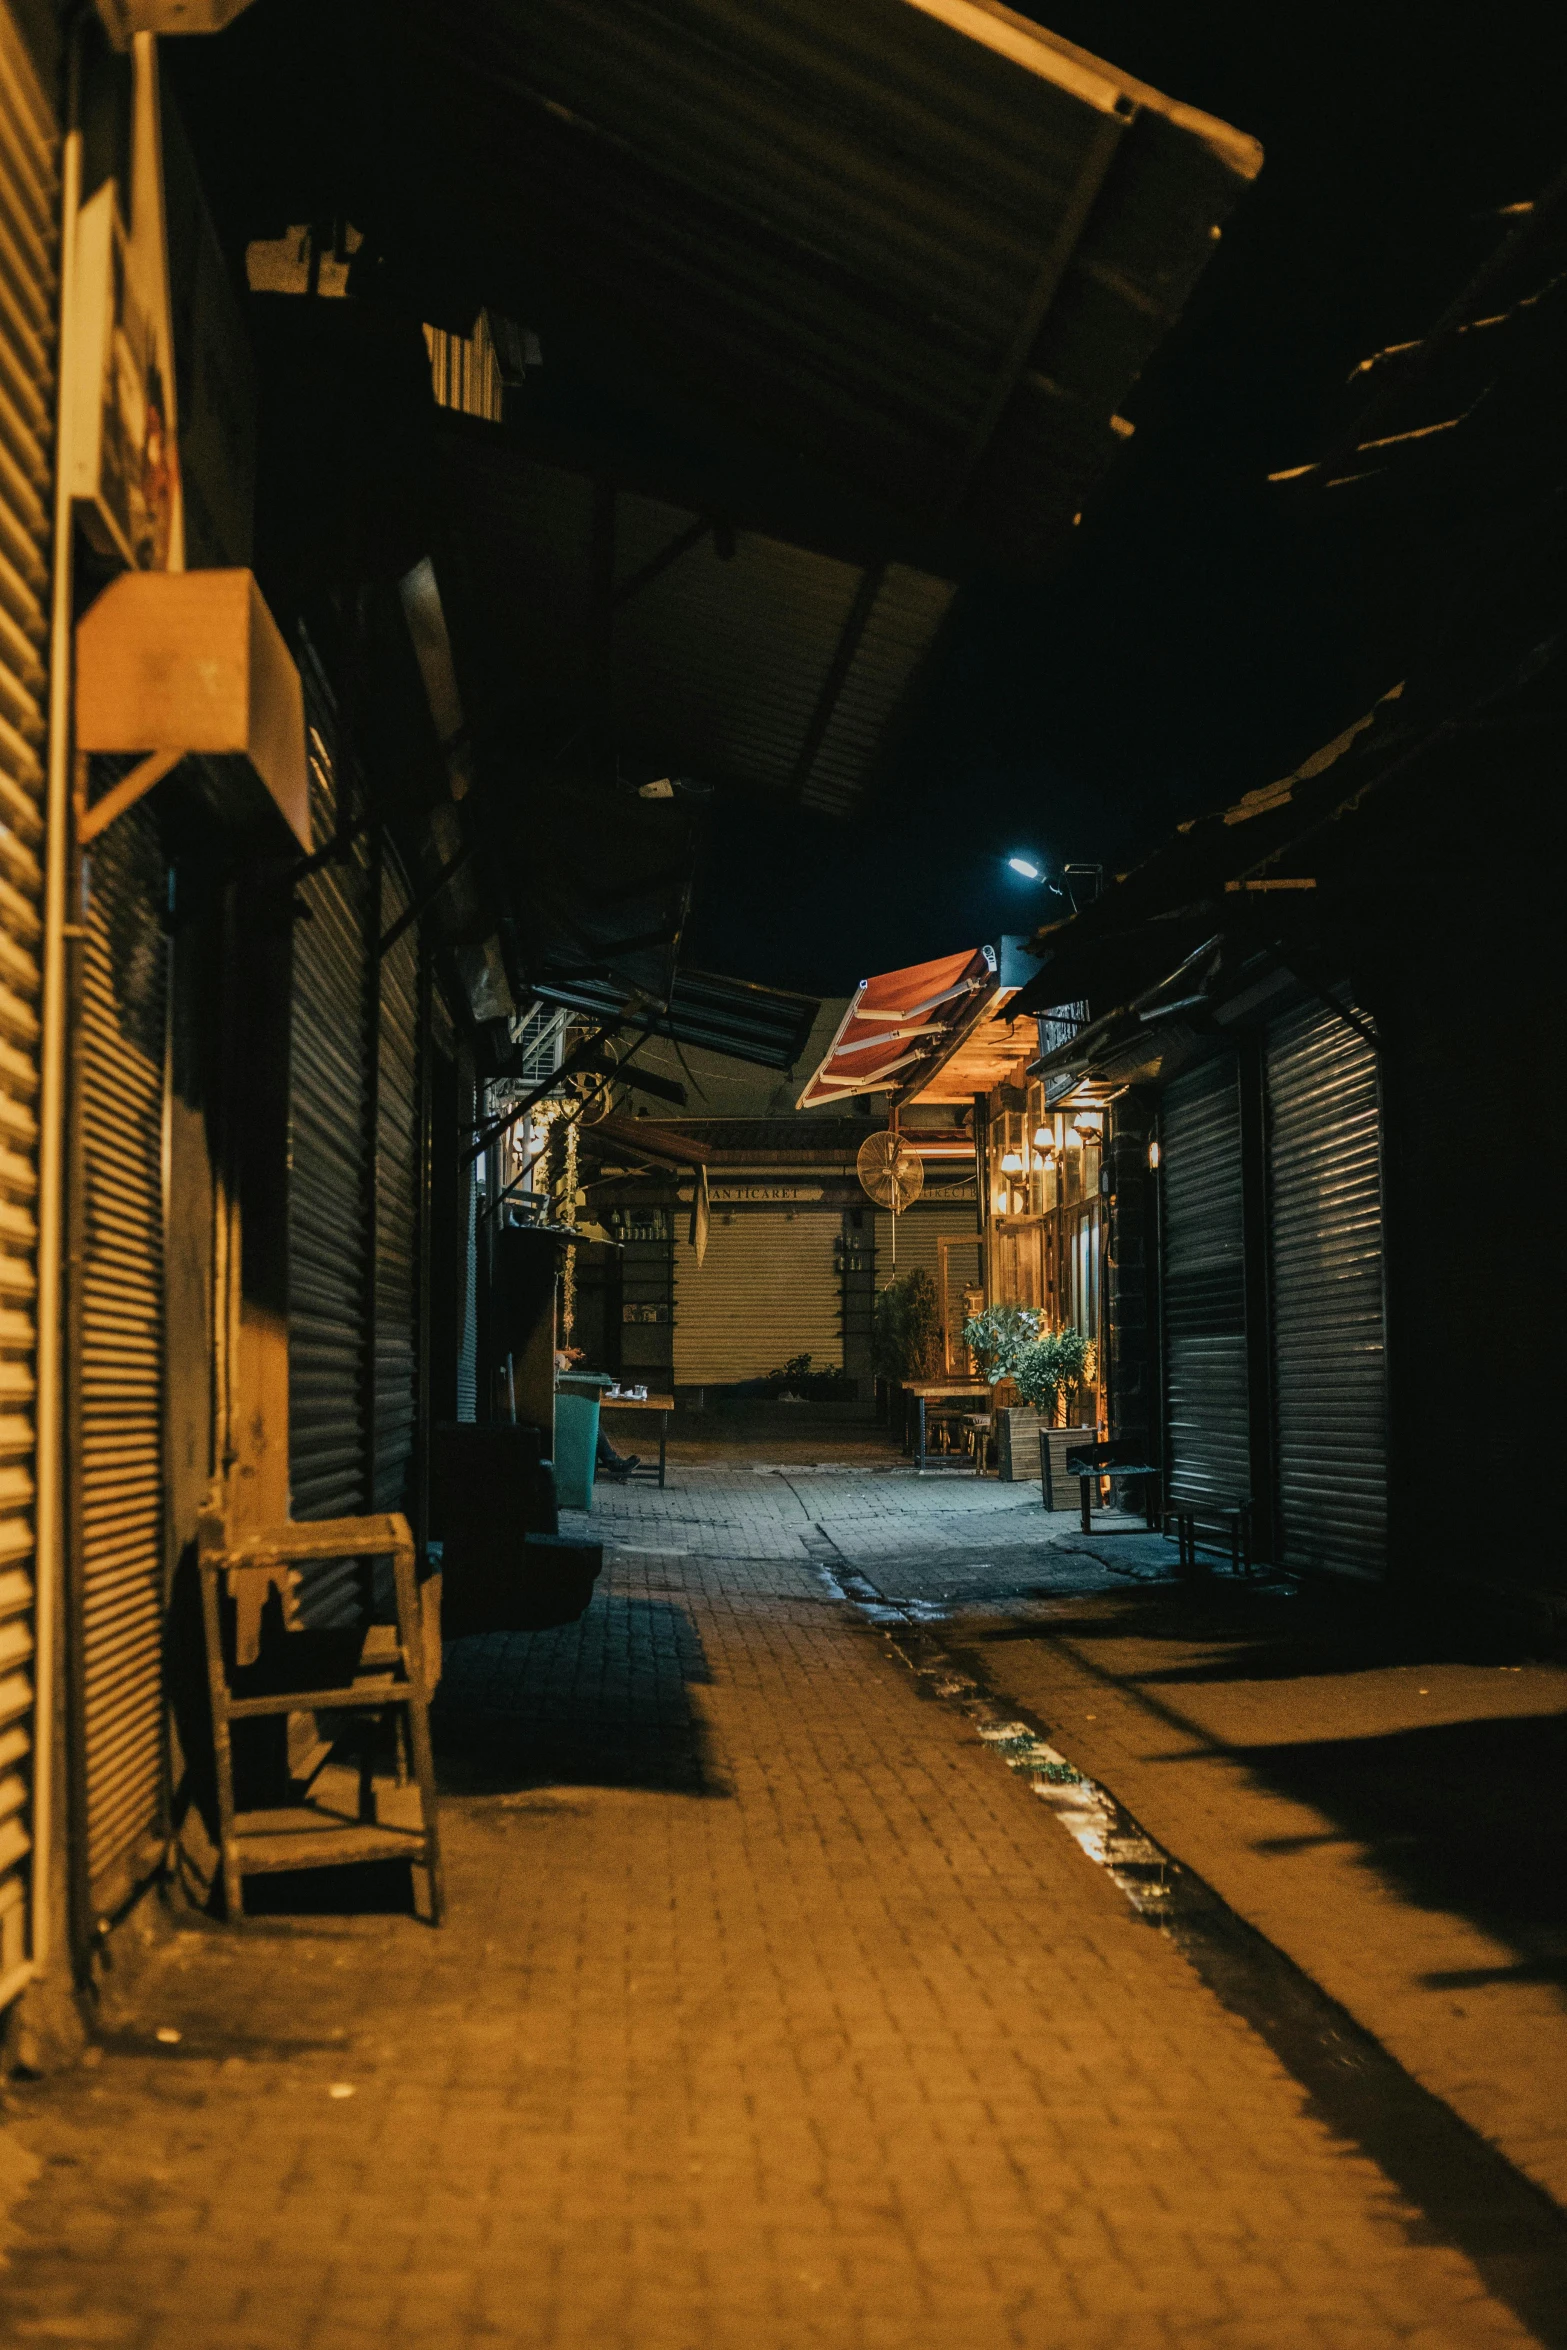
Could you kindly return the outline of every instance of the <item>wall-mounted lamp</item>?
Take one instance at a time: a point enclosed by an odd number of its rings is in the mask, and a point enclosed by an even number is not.
[[[1147,1154],[1148,1165],[1150,1170],[1157,1171],[1161,1160],[1161,1153],[1160,1142],[1156,1139],[1151,1139],[1148,1145]]]
[[[1073,1131],[1081,1143],[1098,1142],[1102,1139],[1102,1123],[1097,1113],[1082,1111],[1073,1119]]]
[[[1053,1130],[1042,1122],[1036,1129],[1033,1136],[1033,1148],[1044,1154],[1053,1154],[1056,1146]]]
[[[1024,1164],[1021,1152],[1015,1148],[1005,1151],[1000,1162],[1002,1173],[1010,1175],[1020,1175],[1023,1171]]]

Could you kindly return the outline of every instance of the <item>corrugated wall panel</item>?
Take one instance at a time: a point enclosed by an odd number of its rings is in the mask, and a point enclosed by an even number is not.
[[[690,1243],[681,1237],[675,1244],[674,1375],[677,1384],[721,1384],[760,1378],[796,1355],[809,1353],[815,1370],[842,1367],[842,1281],[836,1252],[842,1224],[838,1213],[804,1210],[791,1219],[784,1211],[742,1210],[725,1223],[721,1211],[713,1216],[704,1263],[698,1268]]]
[[[418,1193],[418,926],[406,932],[380,960],[379,1076],[377,1098],[375,1310],[375,1449],[373,1507],[377,1510],[406,1509],[416,1413]],[[383,870],[380,929],[387,931],[410,902],[403,879],[388,864]]]
[[[1272,1240],[1273,1330],[1282,1559],[1286,1565],[1376,1576],[1385,1570],[1387,1509],[1385,1348],[1378,1072],[1372,1047],[1326,1009],[1314,1005],[1269,1024],[1266,1057]]]
[[[1161,1169],[1163,1232],[1163,1301],[1166,1365],[1167,1468],[1172,1499],[1227,1505],[1251,1493],[1239,1089],[1235,1062],[1223,1056],[1167,1087],[1161,1104]]]
[[[294,928],[290,1064],[289,1318],[290,1480],[294,1516],[306,1520],[356,1513],[367,1506],[366,1366],[369,1253],[368,917],[369,857],[361,839],[306,879],[297,893],[306,911]],[[309,731],[313,836],[318,847],[332,839],[339,822],[339,794],[334,768],[335,726],[329,698],[309,658],[303,663]],[[335,1566],[311,1577],[302,1613],[320,1622],[341,1612],[354,1591],[356,1570]]]
[[[51,471],[51,366],[55,312],[56,124],[8,8],[0,7],[0,205],[10,257],[9,287],[24,314],[0,326],[0,707],[0,869],[9,887],[0,898],[0,1999],[26,1961],[30,1946],[28,1861],[32,1845],[33,1658],[33,1548],[39,940],[45,692],[47,500]]]
[[[95,1905],[113,1907],[154,1855],[161,1814],[164,1760],[162,1678],[165,1557],[163,1434],[163,1128],[167,950],[162,924],[165,868],[153,813],[145,804],[119,818],[96,842],[91,859],[83,957],[80,1098],[84,1216],[80,1340],[81,1544],[87,1872]]]

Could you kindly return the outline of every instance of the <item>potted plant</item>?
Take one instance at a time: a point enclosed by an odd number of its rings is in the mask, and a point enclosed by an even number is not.
[[[1019,1350],[1013,1374],[1021,1400],[1037,1408],[1049,1427],[1057,1423],[1064,1391],[1079,1389],[1092,1374],[1093,1346],[1083,1333],[1074,1327],[1064,1326],[1054,1331],[1047,1331]]]
[[[1030,1314],[1035,1328],[1008,1348],[1009,1380],[1005,1390],[998,1389],[996,1413],[996,1454],[999,1473],[1004,1480],[1030,1480],[1040,1472],[1039,1446],[1042,1434],[1056,1427],[1065,1399],[1092,1376],[1093,1348],[1076,1328],[1042,1329],[1039,1314]],[[1068,1430],[1050,1439],[1057,1483],[1064,1486],[1064,1443]]]
[[[887,1284],[877,1295],[873,1333],[874,1364],[877,1376],[893,1384],[940,1378],[944,1366],[939,1300],[931,1275],[921,1267]]]
[[[1016,1306],[993,1306],[966,1321],[963,1328],[963,1340],[976,1359],[980,1374],[993,1388],[1014,1377],[1021,1355],[1037,1336],[1040,1317],[1036,1309]]]

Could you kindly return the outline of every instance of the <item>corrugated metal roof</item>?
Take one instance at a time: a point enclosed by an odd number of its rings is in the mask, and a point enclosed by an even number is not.
[[[620,486],[612,491],[614,608],[607,668],[616,748],[628,774],[690,776],[707,783],[797,796],[802,804],[845,816],[871,779],[949,608],[953,585],[902,566],[863,566],[746,529],[700,537],[649,577],[662,556],[703,523],[696,510]],[[595,516],[603,489],[586,476],[532,456],[500,426],[443,417],[439,434],[440,510],[447,545],[441,562],[467,693],[476,715],[522,703],[550,731],[565,732],[598,690],[603,647],[594,627]]]
[[[1032,565],[1050,553],[1116,449],[1111,416],[1188,299],[1224,218],[1262,161],[1258,144],[1001,8],[967,0],[541,0],[453,0],[439,11],[410,12],[411,64],[425,133],[405,170],[405,237],[456,238],[469,276],[489,300],[545,329],[589,321],[612,374],[652,373],[926,521],[961,522],[976,545]]]
[[[769,1069],[791,1070],[801,1055],[819,1011],[819,1000],[701,971],[677,969],[666,1007],[628,1004],[626,989],[612,979],[578,975],[563,979],[544,971],[534,981],[541,998],[608,1020],[623,1019],[629,1027],[647,1023],[655,1034]]]

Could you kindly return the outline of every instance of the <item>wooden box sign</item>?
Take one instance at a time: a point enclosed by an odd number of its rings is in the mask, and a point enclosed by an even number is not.
[[[245,763],[302,848],[311,850],[311,838],[302,690],[298,670],[249,570],[208,570],[187,572],[129,572],[115,579],[91,606],[77,627],[75,721],[77,753],[149,753],[141,768],[86,812],[78,833],[89,839],[123,806],[149,786],[187,754]]]

